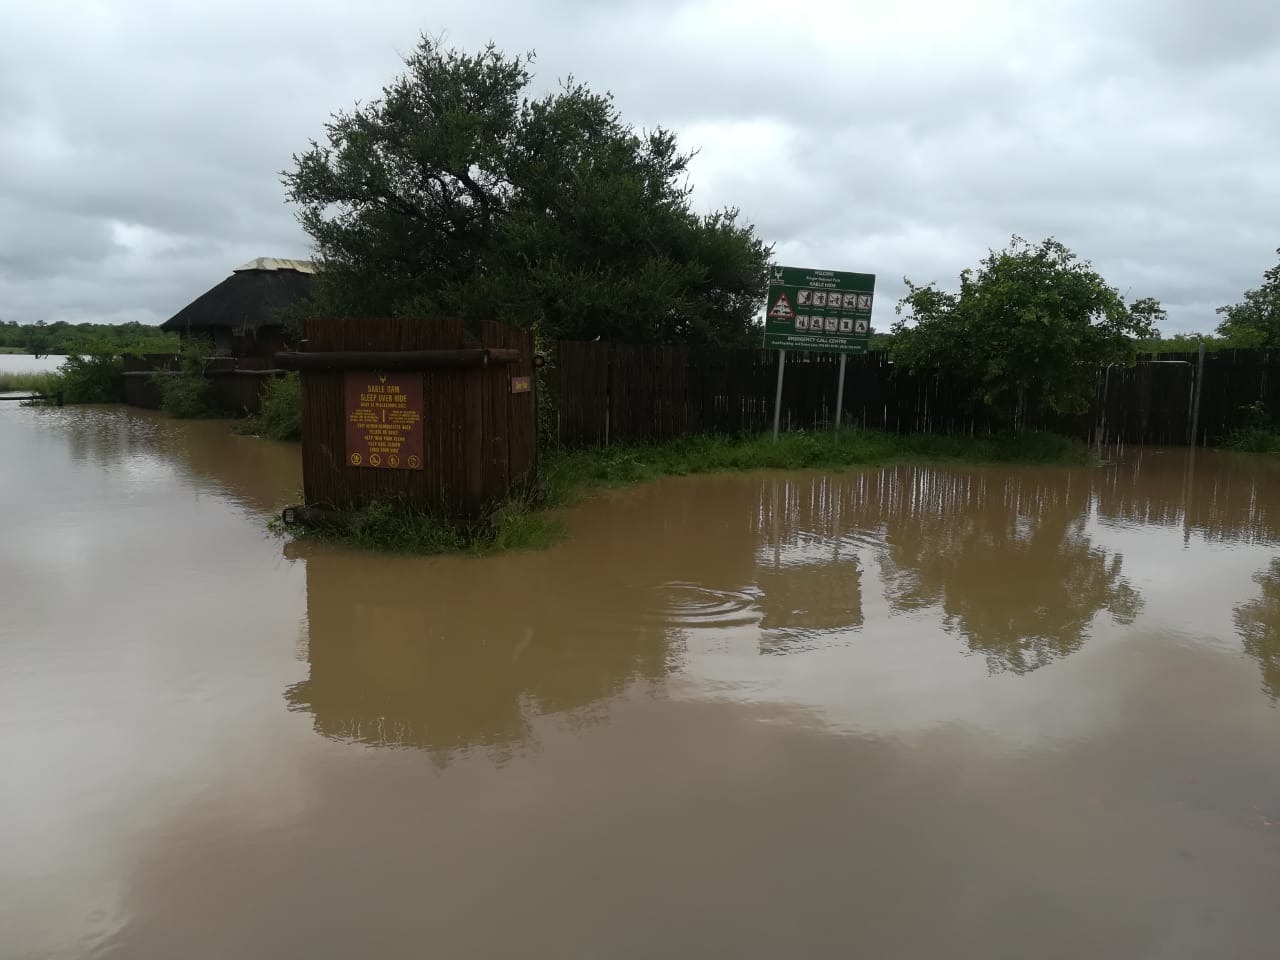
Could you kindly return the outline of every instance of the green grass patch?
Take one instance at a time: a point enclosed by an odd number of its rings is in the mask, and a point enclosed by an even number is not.
[[[271,522],[273,532],[296,539],[337,543],[350,548],[383,552],[426,555],[460,553],[481,556],[497,552],[545,548],[561,540],[564,534],[564,522],[552,512],[537,507],[532,500],[513,499],[504,503],[479,522],[465,525],[454,524],[413,509],[398,508],[392,504],[376,503],[359,510],[335,515],[331,521],[318,526],[286,526],[278,519]]]
[[[53,393],[57,391],[60,378],[56,372],[0,372],[0,392],[5,393],[11,392],[34,393]]]
[[[1242,428],[1235,430],[1224,439],[1223,444],[1226,448],[1240,452],[1280,454],[1280,432],[1274,429],[1254,426]]]
[[[837,437],[832,431],[786,433],[775,446],[769,434],[742,437],[696,436],[658,444],[627,445],[559,452],[543,457],[540,485],[526,497],[505,502],[479,522],[468,526],[456,526],[416,511],[379,503],[339,517],[320,527],[287,527],[275,522],[272,529],[296,538],[334,542],[358,549],[420,554],[463,553],[482,555],[508,550],[545,548],[561,540],[565,532],[559,511],[598,490],[630,486],[668,476],[761,470],[842,469],[904,462],[1081,465],[1094,463],[1093,453],[1082,444],[1053,434],[1032,433],[1002,436],[968,437],[921,434],[906,436],[848,430]]]
[[[278,441],[301,441],[301,385],[299,372],[292,372],[283,377],[270,380],[263,393],[260,411],[237,424],[236,432]]]
[[[1057,435],[1041,433],[974,437],[921,434],[902,436],[866,431],[845,430],[838,436],[832,431],[782,433],[776,445],[769,434],[742,437],[692,436],[661,444],[617,446],[570,451],[552,456],[543,468],[548,503],[566,505],[593,487],[608,488],[633,485],[666,476],[776,469],[838,469],[881,465],[897,462],[1013,463],[1063,465],[1092,463],[1095,457],[1085,445]]]

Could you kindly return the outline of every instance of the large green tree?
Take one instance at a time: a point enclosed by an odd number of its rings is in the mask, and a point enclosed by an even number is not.
[[[922,287],[907,280],[908,293],[898,305],[891,356],[911,372],[947,374],[971,385],[976,399],[1015,422],[1023,422],[1034,406],[1060,413],[1082,412],[1089,405],[1099,364],[1132,360],[1139,340],[1153,336],[1163,313],[1157,301],[1146,297],[1130,306],[1093,268],[1052,237],[1036,245],[1015,236],[1005,250],[989,252],[976,268],[961,272],[959,293],[946,292],[931,284]]]
[[[490,318],[536,328],[548,337],[733,344],[750,342],[757,308],[763,295],[769,250],[732,208],[701,215],[692,210],[687,174],[691,154],[681,152],[671,131],[641,132],[623,122],[612,100],[570,79],[553,93],[529,98],[532,57],[508,57],[491,46],[477,54],[461,53],[425,36],[405,61],[406,69],[371,103],[332,115],[325,138],[294,158],[294,169],[283,174],[289,197],[323,264],[313,310],[349,313]]]
[[[1216,331],[1234,346],[1245,348],[1280,348],[1280,262],[1274,267],[1264,272],[1263,283],[1258,288],[1246,291],[1239,303],[1219,308],[1217,312],[1223,318]],[[1280,257],[1280,248],[1276,252]]]

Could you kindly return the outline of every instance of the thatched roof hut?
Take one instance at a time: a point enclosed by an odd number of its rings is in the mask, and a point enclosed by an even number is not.
[[[283,348],[283,310],[309,296],[316,266],[310,261],[260,257],[234,270],[232,275],[197,298],[160,326],[162,330],[175,332],[184,338],[200,338],[212,342],[217,352],[239,356],[268,356]]]

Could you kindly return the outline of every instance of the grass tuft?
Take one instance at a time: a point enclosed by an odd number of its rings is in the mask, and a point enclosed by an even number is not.
[[[0,372],[0,393],[16,392],[48,394],[55,393],[58,388],[60,378],[56,372]]]

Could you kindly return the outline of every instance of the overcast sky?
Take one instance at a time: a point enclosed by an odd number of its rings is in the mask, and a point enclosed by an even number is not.
[[[423,31],[472,49],[491,39],[508,52],[535,50],[539,90],[569,74],[614,94],[625,117],[638,126],[672,126],[685,146],[702,150],[692,170],[698,208],[738,205],[786,264],[878,274],[877,327],[888,326],[903,277],[954,285],[957,272],[1014,234],[1063,239],[1130,297],[1155,295],[1171,310],[1169,329],[1210,329],[1216,308],[1258,283],[1280,244],[1280,3],[1270,0],[1071,0],[1055,2],[728,0],[530,0],[502,3],[479,0],[272,0],[99,0],[0,0],[0,320],[161,321],[256,255],[307,256],[310,247],[284,200],[278,174],[336,110],[375,96]]]

